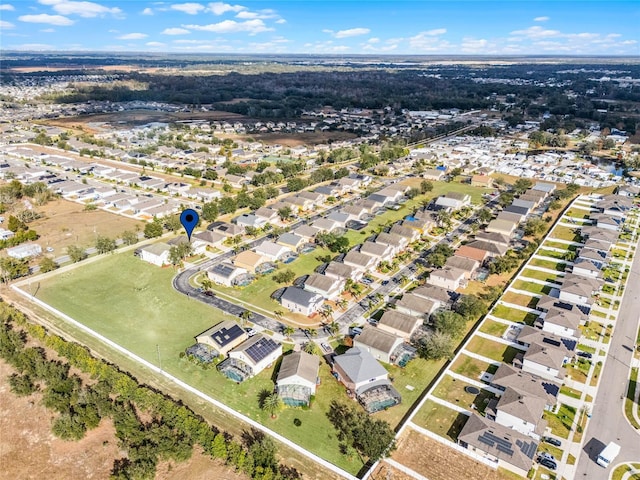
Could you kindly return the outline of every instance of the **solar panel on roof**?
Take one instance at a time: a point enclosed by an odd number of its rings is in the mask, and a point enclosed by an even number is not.
[[[511,456],[515,453],[514,452],[512,449],[500,444],[499,443],[496,447],[497,450]]]
[[[269,338],[265,338],[257,342],[246,349],[246,354],[254,360],[254,362],[258,363],[268,356],[278,348],[278,344],[273,340]]]
[[[516,444],[525,455],[529,458],[533,459],[534,456],[537,450],[537,446],[538,446],[535,442],[531,441],[532,442],[527,442],[520,440],[516,440]]]
[[[561,343],[562,342],[546,337],[543,339],[543,343],[549,344],[554,346],[559,347]]]

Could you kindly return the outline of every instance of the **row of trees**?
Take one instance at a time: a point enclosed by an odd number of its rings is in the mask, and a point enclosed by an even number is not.
[[[126,453],[123,457],[115,460],[111,474],[113,479],[154,479],[157,463],[162,460],[184,461],[191,457],[194,445],[199,444],[207,455],[219,459],[257,480],[291,480],[301,478],[297,470],[277,464],[276,447],[272,440],[256,430],[245,432],[240,441],[234,440],[230,435],[211,426],[187,407],[160,393],[138,383],[133,378],[116,367],[93,357],[85,347],[50,334],[42,327],[29,323],[23,314],[4,303],[0,303],[0,356],[15,368],[16,372],[9,379],[11,390],[16,394],[26,396],[39,392],[44,405],[57,413],[52,425],[53,434],[69,441],[83,438],[86,432],[96,427],[104,417],[112,420],[120,448]],[[91,383],[84,382],[79,375],[70,372],[71,365],[91,377]],[[49,359],[44,347],[53,349],[61,360]]]

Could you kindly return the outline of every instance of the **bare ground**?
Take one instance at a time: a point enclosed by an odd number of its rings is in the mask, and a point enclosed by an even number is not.
[[[15,370],[3,361],[0,362],[0,477],[9,479],[36,479],[47,478],[47,480],[87,479],[98,480],[109,479],[114,459],[124,456],[118,447],[114,429],[111,421],[103,420],[97,428],[89,431],[81,441],[64,441],[57,438],[51,433],[51,422],[56,415],[40,404],[41,395],[37,394],[26,397],[18,397],[11,392],[6,379]],[[185,463],[162,462],[158,465],[156,480],[167,480],[181,478],[195,480],[215,479],[236,480],[247,480],[246,476],[238,474],[232,469],[204,455],[200,449],[195,449],[192,458]]]
[[[503,476],[502,472],[494,470],[473,460],[469,457],[421,434],[409,427],[398,442],[398,448],[392,456],[394,460],[417,472],[431,480],[458,480],[463,479],[486,480],[506,480],[512,478]]]

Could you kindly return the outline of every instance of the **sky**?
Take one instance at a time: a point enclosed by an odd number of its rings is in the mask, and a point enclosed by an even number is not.
[[[574,0],[533,1],[527,0],[484,1],[432,0],[352,0],[338,1],[308,0],[216,2],[163,2],[130,0],[106,1],[44,0],[0,0],[0,50],[189,53],[335,54],[486,55],[640,55],[640,1]]]

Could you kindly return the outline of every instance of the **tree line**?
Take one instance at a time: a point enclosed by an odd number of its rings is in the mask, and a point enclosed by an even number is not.
[[[154,479],[157,463],[162,460],[185,461],[191,457],[194,445],[199,445],[208,456],[221,460],[256,480],[292,480],[302,478],[297,471],[278,462],[276,445],[270,438],[257,430],[246,431],[239,440],[209,424],[185,405],[160,392],[139,383],[135,378],[103,360],[93,357],[87,348],[47,332],[44,327],[30,323],[24,314],[5,303],[0,303],[0,356],[17,370],[8,379],[12,392],[21,396],[39,395],[44,406],[55,413],[51,432],[64,440],[78,440],[84,437],[87,431],[97,427],[102,419],[112,419],[121,449],[126,455],[115,460],[110,478],[120,480]],[[85,380],[70,370],[72,366],[90,377]],[[52,349],[58,354],[59,360],[49,358],[46,349]]]

